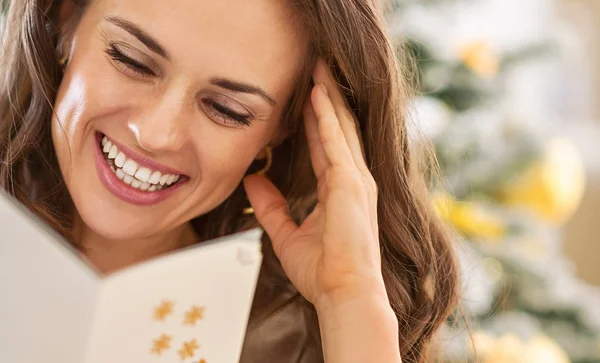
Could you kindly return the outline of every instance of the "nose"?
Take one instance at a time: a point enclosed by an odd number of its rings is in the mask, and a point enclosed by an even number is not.
[[[175,152],[181,150],[187,141],[189,134],[188,130],[191,117],[186,111],[185,104],[185,97],[175,92],[162,94],[158,102],[151,101],[144,107],[145,111],[139,113],[138,116],[133,118],[128,121],[128,127],[135,137],[139,146],[143,149],[151,153],[163,152],[168,151]]]

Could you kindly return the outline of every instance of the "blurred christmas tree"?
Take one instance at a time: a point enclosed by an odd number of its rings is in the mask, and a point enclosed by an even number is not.
[[[392,28],[403,48],[412,53],[417,61],[420,96],[415,99],[411,117],[417,128],[433,141],[446,183],[437,195],[436,205],[442,217],[454,227],[461,242],[458,250],[463,272],[462,310],[449,320],[438,341],[441,360],[449,362],[480,361],[486,363],[585,363],[600,362],[600,292],[578,280],[560,248],[560,226],[576,208],[583,192],[584,176],[579,155],[568,139],[561,137],[561,127],[573,121],[559,116],[564,94],[556,93],[557,69],[553,61],[561,51],[554,31],[553,0],[394,0],[388,15]],[[9,0],[0,0],[0,29],[2,21]],[[473,334],[469,334],[462,316],[466,317]]]
[[[576,209],[583,193],[584,173],[580,157],[572,142],[561,136],[561,129],[571,122],[559,116],[562,95],[557,90],[556,60],[560,57],[561,48],[551,0],[396,0],[388,14],[392,29],[405,51],[412,53],[417,61],[419,94],[411,110],[411,120],[433,142],[446,184],[437,191],[436,205],[442,217],[452,225],[460,237],[459,255],[463,270],[463,287],[462,312],[451,318],[442,333],[438,347],[444,361],[519,362],[525,363],[600,362],[600,292],[578,280],[560,248],[560,226]],[[469,335],[461,315],[465,316],[474,334]]]

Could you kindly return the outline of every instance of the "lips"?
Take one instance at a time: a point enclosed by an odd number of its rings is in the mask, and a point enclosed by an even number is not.
[[[119,180],[132,187],[144,191],[152,192],[173,186],[182,176],[179,174],[162,173],[158,170],[153,170],[151,166],[145,166],[140,164],[120,150],[116,143],[103,136],[101,142],[102,150],[106,161]]]
[[[98,176],[106,188],[114,195],[124,201],[133,204],[145,206],[157,203],[167,198],[187,182],[188,178],[175,170],[133,153],[122,145],[103,134],[96,133],[95,158]]]

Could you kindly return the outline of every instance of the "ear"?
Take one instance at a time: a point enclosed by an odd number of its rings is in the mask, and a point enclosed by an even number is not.
[[[264,146],[270,146],[274,149],[282,143],[289,137],[292,135],[292,131],[288,128],[284,126],[282,126],[275,134],[271,139],[269,143]],[[255,159],[257,160],[261,160],[266,158],[266,154],[263,148],[257,155]]]
[[[264,149],[265,148],[261,149],[255,158],[255,160],[261,160],[266,158],[266,154],[264,150]]]

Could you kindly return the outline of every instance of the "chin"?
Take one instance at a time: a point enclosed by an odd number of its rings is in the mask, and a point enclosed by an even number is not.
[[[68,189],[76,209],[84,224],[95,233],[107,239],[116,240],[136,239],[152,236],[168,230],[171,225],[175,225],[180,219],[175,215],[188,198],[184,194],[190,192],[188,176],[132,152],[115,141],[111,141],[102,133],[96,132],[86,138],[80,153],[74,153],[61,161],[69,167],[63,171]]]
[[[158,234],[164,229],[169,229],[164,218],[158,219],[138,213],[133,213],[122,206],[121,203],[114,204],[106,200],[99,200],[95,195],[81,198],[73,198],[75,206],[77,209],[80,217],[86,227],[94,233],[108,240],[124,240],[141,239]]]

